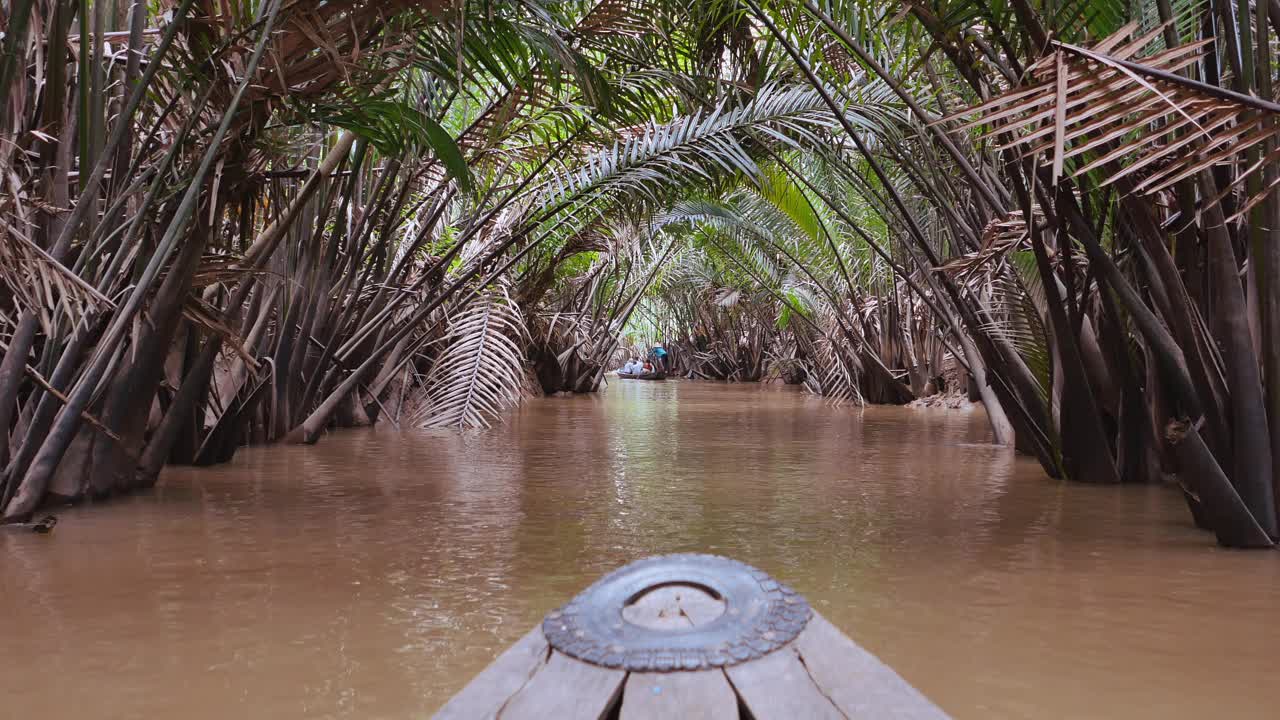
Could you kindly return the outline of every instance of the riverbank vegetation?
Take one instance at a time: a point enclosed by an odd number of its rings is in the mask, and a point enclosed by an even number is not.
[[[0,68],[0,504],[6,520],[25,519],[44,502],[110,495],[154,484],[163,465],[226,462],[243,443],[314,442],[330,427],[365,424],[484,427],[532,393],[596,391],[630,338],[665,341],[682,374],[743,382],[778,376],[840,401],[901,404],[940,390],[948,367],[957,365],[989,416],[994,441],[1036,456],[1049,475],[1080,482],[1176,484],[1196,522],[1229,546],[1269,547],[1280,533],[1280,226],[1280,108],[1276,96],[1280,1],[920,0],[887,8],[875,2],[572,0],[378,2],[5,0]]]

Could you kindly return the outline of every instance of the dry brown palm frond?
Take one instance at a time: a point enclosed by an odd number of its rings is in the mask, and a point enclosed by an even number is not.
[[[65,405],[68,401],[66,395],[51,385],[46,378],[28,364],[23,366],[23,372],[34,383]],[[98,417],[87,411],[81,411],[80,418],[114,441],[121,442],[121,437],[104,424]],[[9,345],[0,340],[0,351],[8,352]]]
[[[192,287],[201,288],[221,283],[226,283],[240,280],[249,275],[263,275],[268,273],[261,270],[254,270],[246,265],[244,258],[238,255],[222,253],[205,253],[193,274]]]
[[[55,315],[61,313],[73,325],[77,324],[91,311],[116,308],[113,302],[20,233],[15,232],[6,224],[0,231],[0,280],[11,290],[16,307],[36,312],[46,334],[51,331]]]
[[[965,119],[959,127],[993,126],[983,137],[1000,139],[998,149],[1016,149],[1051,166],[1054,179],[1068,174],[1074,177],[1101,168],[1103,186],[1125,180],[1128,192],[1153,196],[1213,165],[1234,164],[1241,169],[1226,191],[1244,188],[1247,179],[1266,167],[1267,159],[1245,168],[1246,152],[1280,136],[1280,104],[1191,80],[1177,73],[1201,62],[1210,41],[1200,41],[1160,51],[1136,61],[1132,60],[1163,28],[1138,37],[1132,24],[1090,49],[1059,42],[1053,43],[1053,51],[1028,69],[1033,84],[1016,87],[993,99],[938,121],[947,122]],[[1248,210],[1267,190],[1242,204]]]
[[[256,372],[259,367],[258,361],[246,347],[246,343],[223,319],[222,312],[195,294],[191,294],[183,308],[183,317],[204,332],[221,337],[224,345],[236,352],[244,362],[247,367]]]
[[[1007,256],[1013,252],[1032,250],[1030,236],[1022,211],[1014,210],[990,221],[984,229],[979,250],[956,257],[937,268],[938,272],[946,273],[961,283],[969,285],[985,283],[1005,269]],[[1051,263],[1055,268],[1061,266],[1062,256],[1053,248],[1047,248]],[[1080,252],[1072,259],[1080,272],[1087,268],[1087,259]],[[1034,205],[1033,212],[1036,222],[1043,225],[1045,221],[1038,205]]]

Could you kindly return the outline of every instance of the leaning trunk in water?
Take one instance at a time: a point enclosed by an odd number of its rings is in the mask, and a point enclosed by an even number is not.
[[[7,521],[28,517],[40,503],[59,462],[80,427],[80,416],[88,407],[98,388],[123,346],[127,333],[166,263],[182,237],[205,192],[208,175],[236,116],[240,102],[255,74],[281,6],[281,0],[274,0],[267,9],[257,41],[234,95],[222,114],[220,122],[169,221],[164,234],[125,301],[116,312],[86,369],[68,395],[68,399],[36,453],[13,498],[1,511]],[[104,153],[93,176],[100,180],[110,159]],[[84,217],[88,212],[88,202],[77,202],[73,217]],[[188,259],[192,273],[203,247],[202,239],[193,259]],[[169,278],[179,286],[190,287],[190,277]],[[75,224],[69,224],[62,233],[68,239]],[[140,102],[141,85],[131,99]],[[183,10],[189,5],[192,0],[185,0]],[[186,296],[177,296],[178,302]]]
[[[1272,481],[1272,458],[1263,391],[1254,347],[1249,334],[1248,315],[1236,260],[1220,203],[1214,202],[1205,211],[1205,227],[1208,238],[1210,268],[1214,281],[1219,341],[1223,347],[1230,395],[1233,461],[1231,476],[1234,485],[1261,528],[1272,538],[1277,537],[1277,523]],[[1206,171],[1200,177],[1204,191],[1211,194],[1216,186]]]
[[[136,462],[143,449],[148,420],[163,376],[167,350],[173,347],[195,271],[212,230],[205,221],[206,213],[197,212],[193,229],[149,306],[150,323],[145,324],[131,351],[134,361],[125,366],[111,383],[106,397],[103,420],[122,435],[122,443],[108,442],[99,437],[88,468],[88,494],[96,497],[131,488],[135,483]]]

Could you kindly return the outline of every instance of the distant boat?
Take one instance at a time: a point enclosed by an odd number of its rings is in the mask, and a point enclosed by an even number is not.
[[[634,373],[624,373],[619,371],[615,374],[622,379],[645,380],[666,380],[666,373],[661,371],[656,371],[638,374]]]

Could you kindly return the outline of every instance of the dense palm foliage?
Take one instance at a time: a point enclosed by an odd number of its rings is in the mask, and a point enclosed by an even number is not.
[[[0,78],[0,343],[0,509],[14,520],[51,498],[96,497],[153,483],[164,463],[220,463],[246,442],[314,441],[329,427],[377,422],[483,427],[532,392],[593,391],[631,343],[665,342],[685,375],[746,382],[778,376],[840,401],[906,403],[961,377],[987,410],[995,440],[1035,455],[1051,475],[1089,482],[1179,482],[1197,521],[1229,545],[1270,545],[1277,534],[1280,432],[1280,284],[1280,109],[1275,96],[1280,3],[1081,0],[923,0],[888,9],[871,2],[590,0],[336,2],[5,0]]]

